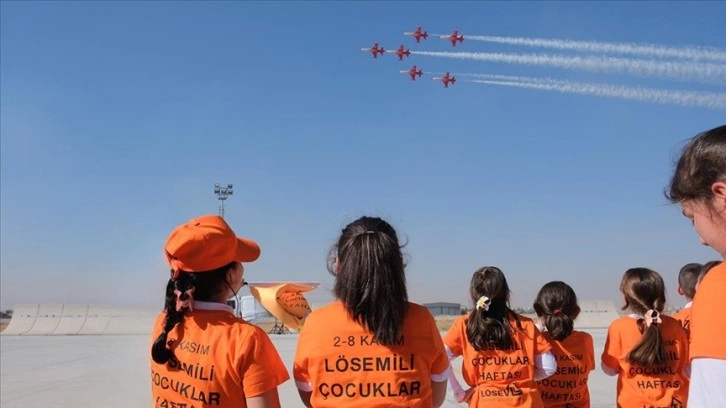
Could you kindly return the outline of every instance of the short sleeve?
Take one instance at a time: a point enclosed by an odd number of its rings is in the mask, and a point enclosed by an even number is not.
[[[467,340],[466,339],[464,329],[465,321],[465,317],[460,317],[455,320],[443,339],[443,343],[449,348],[454,356],[458,356],[463,354],[464,345]]]
[[[436,323],[435,319],[427,309],[425,317],[429,320],[429,324],[431,328],[431,334],[433,341],[433,349],[434,356],[432,360],[432,365],[431,370],[432,378],[440,376],[446,373],[450,366],[442,338]],[[444,376],[444,382],[449,376]]]
[[[594,344],[592,336],[588,333],[584,333],[585,335],[585,350],[588,356],[588,368],[590,372],[596,368],[595,357]]]
[[[689,337],[687,333],[686,329],[682,329],[680,334],[679,341],[679,361],[681,366],[681,370],[685,369],[690,363],[689,346]]]
[[[260,395],[275,388],[289,379],[289,374],[282,360],[270,339],[263,330],[255,326],[252,334],[243,345],[241,352],[243,359],[240,366],[240,373],[243,380],[243,388],[246,397],[252,397]]]
[[[603,365],[613,369],[619,369],[620,367],[619,358],[622,353],[621,350],[621,342],[614,324],[611,324],[608,331],[601,359]]]
[[[312,314],[308,319],[300,332],[295,353],[293,365],[293,376],[298,388],[304,389],[304,391],[308,391],[309,386],[304,386],[301,388],[301,384],[310,384],[310,376],[308,371],[309,341],[310,336],[308,335]]]
[[[552,349],[552,344],[548,340],[533,323],[534,329],[535,353],[535,355],[543,354]]]

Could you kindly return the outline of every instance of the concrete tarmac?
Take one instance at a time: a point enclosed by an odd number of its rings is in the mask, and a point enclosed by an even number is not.
[[[0,336],[0,407],[5,408],[70,408],[93,407],[116,408],[143,408],[152,406],[148,357],[151,341],[148,335],[88,335],[84,336]],[[598,368],[590,374],[589,387],[594,408],[614,407],[615,403],[615,378],[604,375],[599,366],[599,357],[604,344],[606,329],[587,330],[593,335]],[[292,376],[291,369],[298,335],[270,335]],[[279,388],[282,407],[302,407],[292,378]],[[453,366],[461,382],[461,357],[454,361]],[[447,398],[444,408],[465,406]]]

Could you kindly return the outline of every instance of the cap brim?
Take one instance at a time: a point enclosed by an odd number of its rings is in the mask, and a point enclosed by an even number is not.
[[[256,242],[246,238],[237,237],[238,241],[238,245],[237,250],[236,257],[235,261],[240,262],[253,262],[257,260],[260,256],[261,250],[259,246]]]

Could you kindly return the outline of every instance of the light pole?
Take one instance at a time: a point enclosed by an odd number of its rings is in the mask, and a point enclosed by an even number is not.
[[[220,183],[214,183],[214,193],[216,194],[219,201],[219,214],[223,219],[224,215],[224,203],[228,196],[233,195],[233,184],[229,184],[225,187],[221,187]],[[236,293],[233,299],[228,299],[227,302],[228,305],[233,308],[236,316],[241,317],[241,307],[238,295]]]
[[[219,215],[224,218],[224,202],[228,196],[233,195],[233,184],[229,184],[225,187],[221,187],[219,183],[214,183],[214,192],[217,196],[220,203],[219,206]]]

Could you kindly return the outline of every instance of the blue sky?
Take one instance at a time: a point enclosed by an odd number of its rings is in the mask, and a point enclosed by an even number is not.
[[[484,264],[500,266],[509,279],[515,305],[529,305],[540,286],[557,278],[570,283],[582,299],[618,299],[619,278],[628,267],[648,266],[662,273],[669,286],[669,302],[677,306],[684,303],[674,292],[677,271],[685,262],[714,260],[718,254],[700,244],[689,222],[662,195],[683,140],[725,122],[725,111],[459,82],[447,89],[426,76],[414,82],[399,72],[415,63],[426,72],[444,71],[544,77],[632,86],[726,93],[725,85],[556,68],[416,56],[400,61],[391,54],[375,59],[359,49],[376,41],[392,49],[403,43],[410,50],[561,54],[557,51],[466,41],[454,49],[446,41],[431,37],[419,44],[401,34],[421,25],[431,33],[528,37],[726,48],[726,31],[720,17],[726,14],[725,3],[664,3],[366,2],[275,3],[215,2],[3,2],[0,17],[1,210],[0,302],[3,310],[17,303],[95,303],[161,306],[167,271],[162,255],[163,241],[174,226],[195,216],[218,211],[212,183],[234,183],[235,193],[227,202],[226,218],[239,234],[257,239],[263,251],[260,261],[247,266],[247,280],[314,280],[323,285],[308,297],[314,302],[326,302],[332,279],[324,268],[327,251],[345,224],[365,213],[384,217],[397,228],[406,245],[410,298],[416,302],[447,301],[466,303],[470,274]]]

